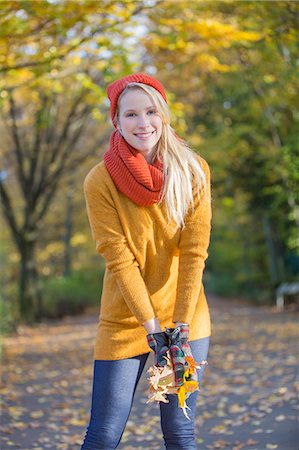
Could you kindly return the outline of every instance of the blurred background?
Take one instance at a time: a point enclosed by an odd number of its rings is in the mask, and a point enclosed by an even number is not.
[[[299,272],[299,227],[298,76],[299,49],[298,42],[299,3],[290,1],[265,2],[168,0],[120,1],[112,0],[90,1],[88,0],[1,1],[0,22],[0,110],[1,162],[0,181],[2,201],[1,240],[1,329],[5,334],[22,322],[31,323],[44,319],[80,313],[99,304],[104,263],[96,252],[91,236],[84,203],[83,182],[89,170],[103,158],[112,129],[106,92],[107,83],[136,71],[144,71],[157,77],[166,87],[175,129],[189,144],[207,160],[211,168],[213,196],[213,221],[211,242],[204,277],[206,291],[224,297],[251,301],[256,304],[274,304],[276,288],[283,283],[297,281]]]
[[[213,217],[211,240],[204,280],[213,326],[209,362],[198,402],[200,414],[196,418],[197,442],[202,449],[252,450],[271,449],[294,450],[298,448],[298,315],[299,242],[299,148],[298,144],[299,100],[299,2],[293,1],[109,0],[0,0],[0,183],[1,193],[0,282],[0,344],[2,348],[1,399],[1,449],[73,450],[81,445],[89,417],[92,382],[93,350],[105,263],[96,252],[87,217],[83,189],[84,176],[104,157],[112,130],[106,88],[109,83],[130,73],[144,71],[157,77],[165,85],[176,132],[207,160],[211,168]],[[140,382],[120,448],[160,450],[162,439],[157,405],[145,405],[148,388],[146,370]]]

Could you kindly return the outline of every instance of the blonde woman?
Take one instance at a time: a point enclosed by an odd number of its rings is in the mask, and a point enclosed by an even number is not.
[[[211,194],[210,171],[207,162],[186,145],[172,129],[165,91],[162,84],[155,78],[147,74],[137,73],[122,78],[109,85],[107,91],[110,102],[111,116],[115,129],[110,138],[110,145],[103,158],[87,175],[83,184],[89,221],[97,252],[104,257],[106,264],[98,327],[94,351],[94,370],[90,420],[81,450],[115,449],[119,444],[129,416],[135,391],[149,354],[153,349],[155,365],[164,366],[166,352],[172,347],[173,366],[179,383],[181,359],[188,355],[199,361],[207,359],[211,329],[210,316],[202,281],[202,277],[210,239],[211,221]],[[187,403],[189,410],[189,421],[179,408],[177,395],[168,394],[168,403],[160,403],[161,425],[166,450],[196,449],[194,423],[198,390],[189,396]],[[195,374],[199,383],[203,372],[202,368]],[[180,361],[176,360],[176,352],[180,352]]]

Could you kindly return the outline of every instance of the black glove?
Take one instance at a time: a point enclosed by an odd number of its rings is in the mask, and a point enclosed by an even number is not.
[[[161,367],[165,366],[167,362],[165,358],[166,354],[169,349],[168,338],[165,332],[158,332],[156,333],[149,334],[145,337],[147,337],[148,344],[150,348],[154,351],[155,363],[155,365]]]

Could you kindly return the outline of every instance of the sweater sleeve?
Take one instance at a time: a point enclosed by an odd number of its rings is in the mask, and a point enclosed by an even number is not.
[[[201,158],[206,179],[206,191],[201,190],[200,200],[196,194],[194,201],[194,211],[189,212],[185,219],[185,227],[181,232],[179,244],[179,268],[176,299],[173,316],[173,322],[191,323],[193,317],[201,288],[203,272],[208,254],[208,250],[210,239],[212,213],[211,202],[211,193],[210,170],[206,161]]]
[[[90,225],[92,236],[96,244],[96,251],[103,256],[106,262],[106,268],[114,274],[123,297],[128,307],[135,316],[139,323],[142,324],[148,320],[155,317],[149,294],[141,274],[138,262],[130,249],[122,228],[116,208],[108,188],[104,190],[100,180],[95,181],[88,173],[84,181],[84,192],[88,217]]]

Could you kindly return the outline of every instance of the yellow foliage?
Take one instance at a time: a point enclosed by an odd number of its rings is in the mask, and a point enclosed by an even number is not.
[[[196,62],[197,62],[201,65],[207,70],[212,72],[215,71],[225,72],[229,72],[231,71],[231,67],[225,64],[221,64],[217,58],[213,55],[202,53],[203,54],[198,54],[196,57]]]
[[[39,251],[38,258],[39,262],[46,262],[50,256],[55,256],[63,254],[64,249],[64,245],[63,242],[53,242],[48,244],[45,248],[41,248]]]
[[[71,244],[74,248],[75,247],[85,244],[88,240],[86,235],[82,233],[76,233],[71,239]]]

